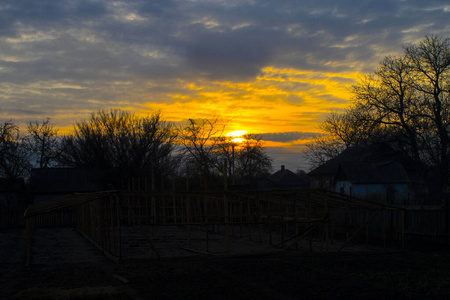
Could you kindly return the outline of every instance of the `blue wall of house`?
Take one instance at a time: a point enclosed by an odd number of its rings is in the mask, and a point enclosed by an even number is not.
[[[409,190],[407,184],[403,184],[399,183],[395,184],[374,184],[352,183],[348,181],[339,181],[335,183],[335,192],[342,192],[345,194],[367,199],[376,200],[395,205],[404,205],[406,200],[410,197],[408,196]]]
[[[342,193],[348,195],[353,195],[353,191],[352,184],[350,181],[339,181],[335,183],[335,192]]]

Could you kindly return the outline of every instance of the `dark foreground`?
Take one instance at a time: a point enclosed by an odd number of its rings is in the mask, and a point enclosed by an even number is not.
[[[351,298],[366,299],[448,299],[450,295],[450,253],[444,251],[373,253],[302,253],[291,251],[279,253],[229,257],[200,255],[186,258],[174,259],[129,261],[118,264],[100,258],[98,262],[57,264],[34,264],[27,269],[20,260],[24,258],[19,248],[13,248],[20,242],[20,238],[15,244],[13,239],[9,244],[3,240],[0,244],[2,250],[0,283],[1,289],[0,298],[13,299],[347,299]],[[16,251],[11,259],[4,259],[8,249]]]

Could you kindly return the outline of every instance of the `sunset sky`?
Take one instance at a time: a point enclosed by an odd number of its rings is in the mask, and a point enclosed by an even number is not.
[[[121,1],[69,0],[1,0],[0,6],[0,118],[2,122],[11,120],[20,125],[49,117],[54,124],[64,132],[71,128],[73,123],[100,109],[121,108],[145,115],[159,109],[167,121],[183,122],[190,118],[219,116],[230,120],[228,131],[241,130],[261,134],[276,168],[283,164],[292,171],[309,168],[300,153],[306,140],[318,132],[317,125],[328,112],[345,109],[351,96],[348,89],[363,74],[373,71],[384,56],[401,54],[403,45],[420,41],[428,34],[450,36],[450,5],[443,1],[335,0],[287,1],[255,0],[125,0]]]

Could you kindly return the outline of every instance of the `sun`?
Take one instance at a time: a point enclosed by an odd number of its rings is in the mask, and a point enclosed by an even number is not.
[[[245,141],[245,139],[241,136],[243,136],[248,133],[246,130],[235,130],[237,131],[233,131],[226,134],[227,136],[232,138],[232,142],[237,143],[241,143]]]

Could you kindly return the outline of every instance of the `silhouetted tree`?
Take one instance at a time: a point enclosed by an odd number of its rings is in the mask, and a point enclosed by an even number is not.
[[[326,116],[324,122],[320,124],[320,128],[325,134],[314,139],[306,145],[307,149],[306,154],[311,168],[315,168],[338,155],[347,148],[352,146],[365,145],[379,139],[383,130],[379,123],[368,121],[367,111],[355,106],[348,109],[341,113],[333,112]]]
[[[378,122],[372,122],[368,113],[367,110],[363,109],[359,106],[355,106],[348,109],[342,113],[333,112],[328,115],[325,120],[320,126],[322,130],[343,143],[346,148],[349,147],[368,143],[371,139],[375,138],[382,129],[382,128]]]
[[[353,87],[354,101],[359,109],[366,112],[364,117],[365,121],[371,124],[377,124],[386,128],[400,129],[404,134],[403,142],[409,145],[409,151],[412,157],[418,161],[420,160],[419,138],[420,132],[420,125],[417,119],[417,115],[420,110],[420,102],[418,98],[417,90],[411,86],[413,75],[412,69],[407,58],[404,56],[399,58],[391,57],[386,57],[380,64],[377,70],[373,75],[369,75],[357,85]]]
[[[181,142],[185,149],[186,160],[191,173],[195,173],[202,178],[205,186],[210,185],[215,180],[219,180],[219,174],[223,173],[225,162],[227,165],[227,176],[232,184],[238,183],[243,184],[251,183],[255,179],[265,176],[271,171],[271,158],[266,154],[260,137],[250,134],[243,136],[241,142],[237,143],[233,137],[226,136],[225,133],[227,122],[219,117],[216,117],[211,119],[189,120],[188,124],[180,128],[179,135]]]
[[[426,36],[421,42],[404,46],[404,55],[397,57],[386,57],[379,65],[376,71],[372,74],[367,76],[353,87],[352,107],[342,114],[331,114],[321,127],[329,136],[324,144],[324,139],[313,142],[310,147],[323,150],[322,153],[337,153],[333,150],[363,143],[368,144],[376,142],[386,143],[409,154],[413,159],[438,167],[440,177],[445,185],[449,180],[450,152],[450,39],[433,36]],[[344,147],[335,147],[339,143]],[[330,151],[326,150],[329,143]]]
[[[416,45],[410,45],[405,48],[406,56],[413,74],[411,77],[410,86],[416,90],[418,94],[418,108],[416,122],[419,123],[422,129],[422,140],[427,144],[427,148],[434,151],[427,153],[429,158],[439,167],[441,175],[445,184],[449,182],[449,171],[450,139],[449,135],[450,117],[450,38],[440,38],[436,36],[427,36],[425,39]]]
[[[178,135],[180,142],[184,150],[185,162],[188,167],[192,175],[202,178],[205,188],[208,184],[222,169],[223,162],[217,159],[218,157],[217,153],[220,148],[220,141],[224,134],[227,122],[219,117],[215,117],[210,119],[197,119],[199,120],[190,119],[186,125],[178,128]]]
[[[239,145],[236,157],[237,160],[236,171],[239,180],[243,183],[252,183],[254,180],[263,178],[269,175],[272,170],[272,160],[265,150],[261,137],[254,134],[248,134],[243,136],[243,141]]]
[[[12,179],[22,177],[26,177],[31,167],[30,160],[30,154],[26,140],[20,133],[19,128],[11,122],[5,122],[0,125],[0,176]]]
[[[310,169],[316,168],[323,164],[329,160],[339,155],[342,151],[346,149],[344,142],[337,138],[333,136],[329,135],[322,135],[312,140],[306,144],[307,149],[305,153],[307,159],[309,164]]]
[[[28,134],[29,145],[34,156],[37,164],[39,168],[46,168],[51,166],[53,162],[55,162],[61,153],[60,148],[60,140],[57,135],[58,131],[50,122],[48,118],[41,123],[36,122],[28,124],[27,128]]]
[[[176,137],[172,125],[164,121],[160,112],[158,111],[147,117],[140,117],[134,114],[118,109],[107,111],[103,110],[92,114],[90,119],[75,122],[73,134],[65,137],[63,141],[63,151],[59,160],[63,164],[68,166],[110,169],[116,169],[129,176],[136,175],[145,170],[149,171],[152,166],[156,171],[165,167],[174,147],[173,143]]]
[[[251,183],[258,179],[268,176],[272,169],[272,160],[265,151],[261,137],[254,134],[246,134],[241,137],[239,142],[236,142],[234,137],[223,137],[219,139],[217,155],[218,159],[226,161],[228,165],[228,176],[231,180],[232,183],[247,184]]]

